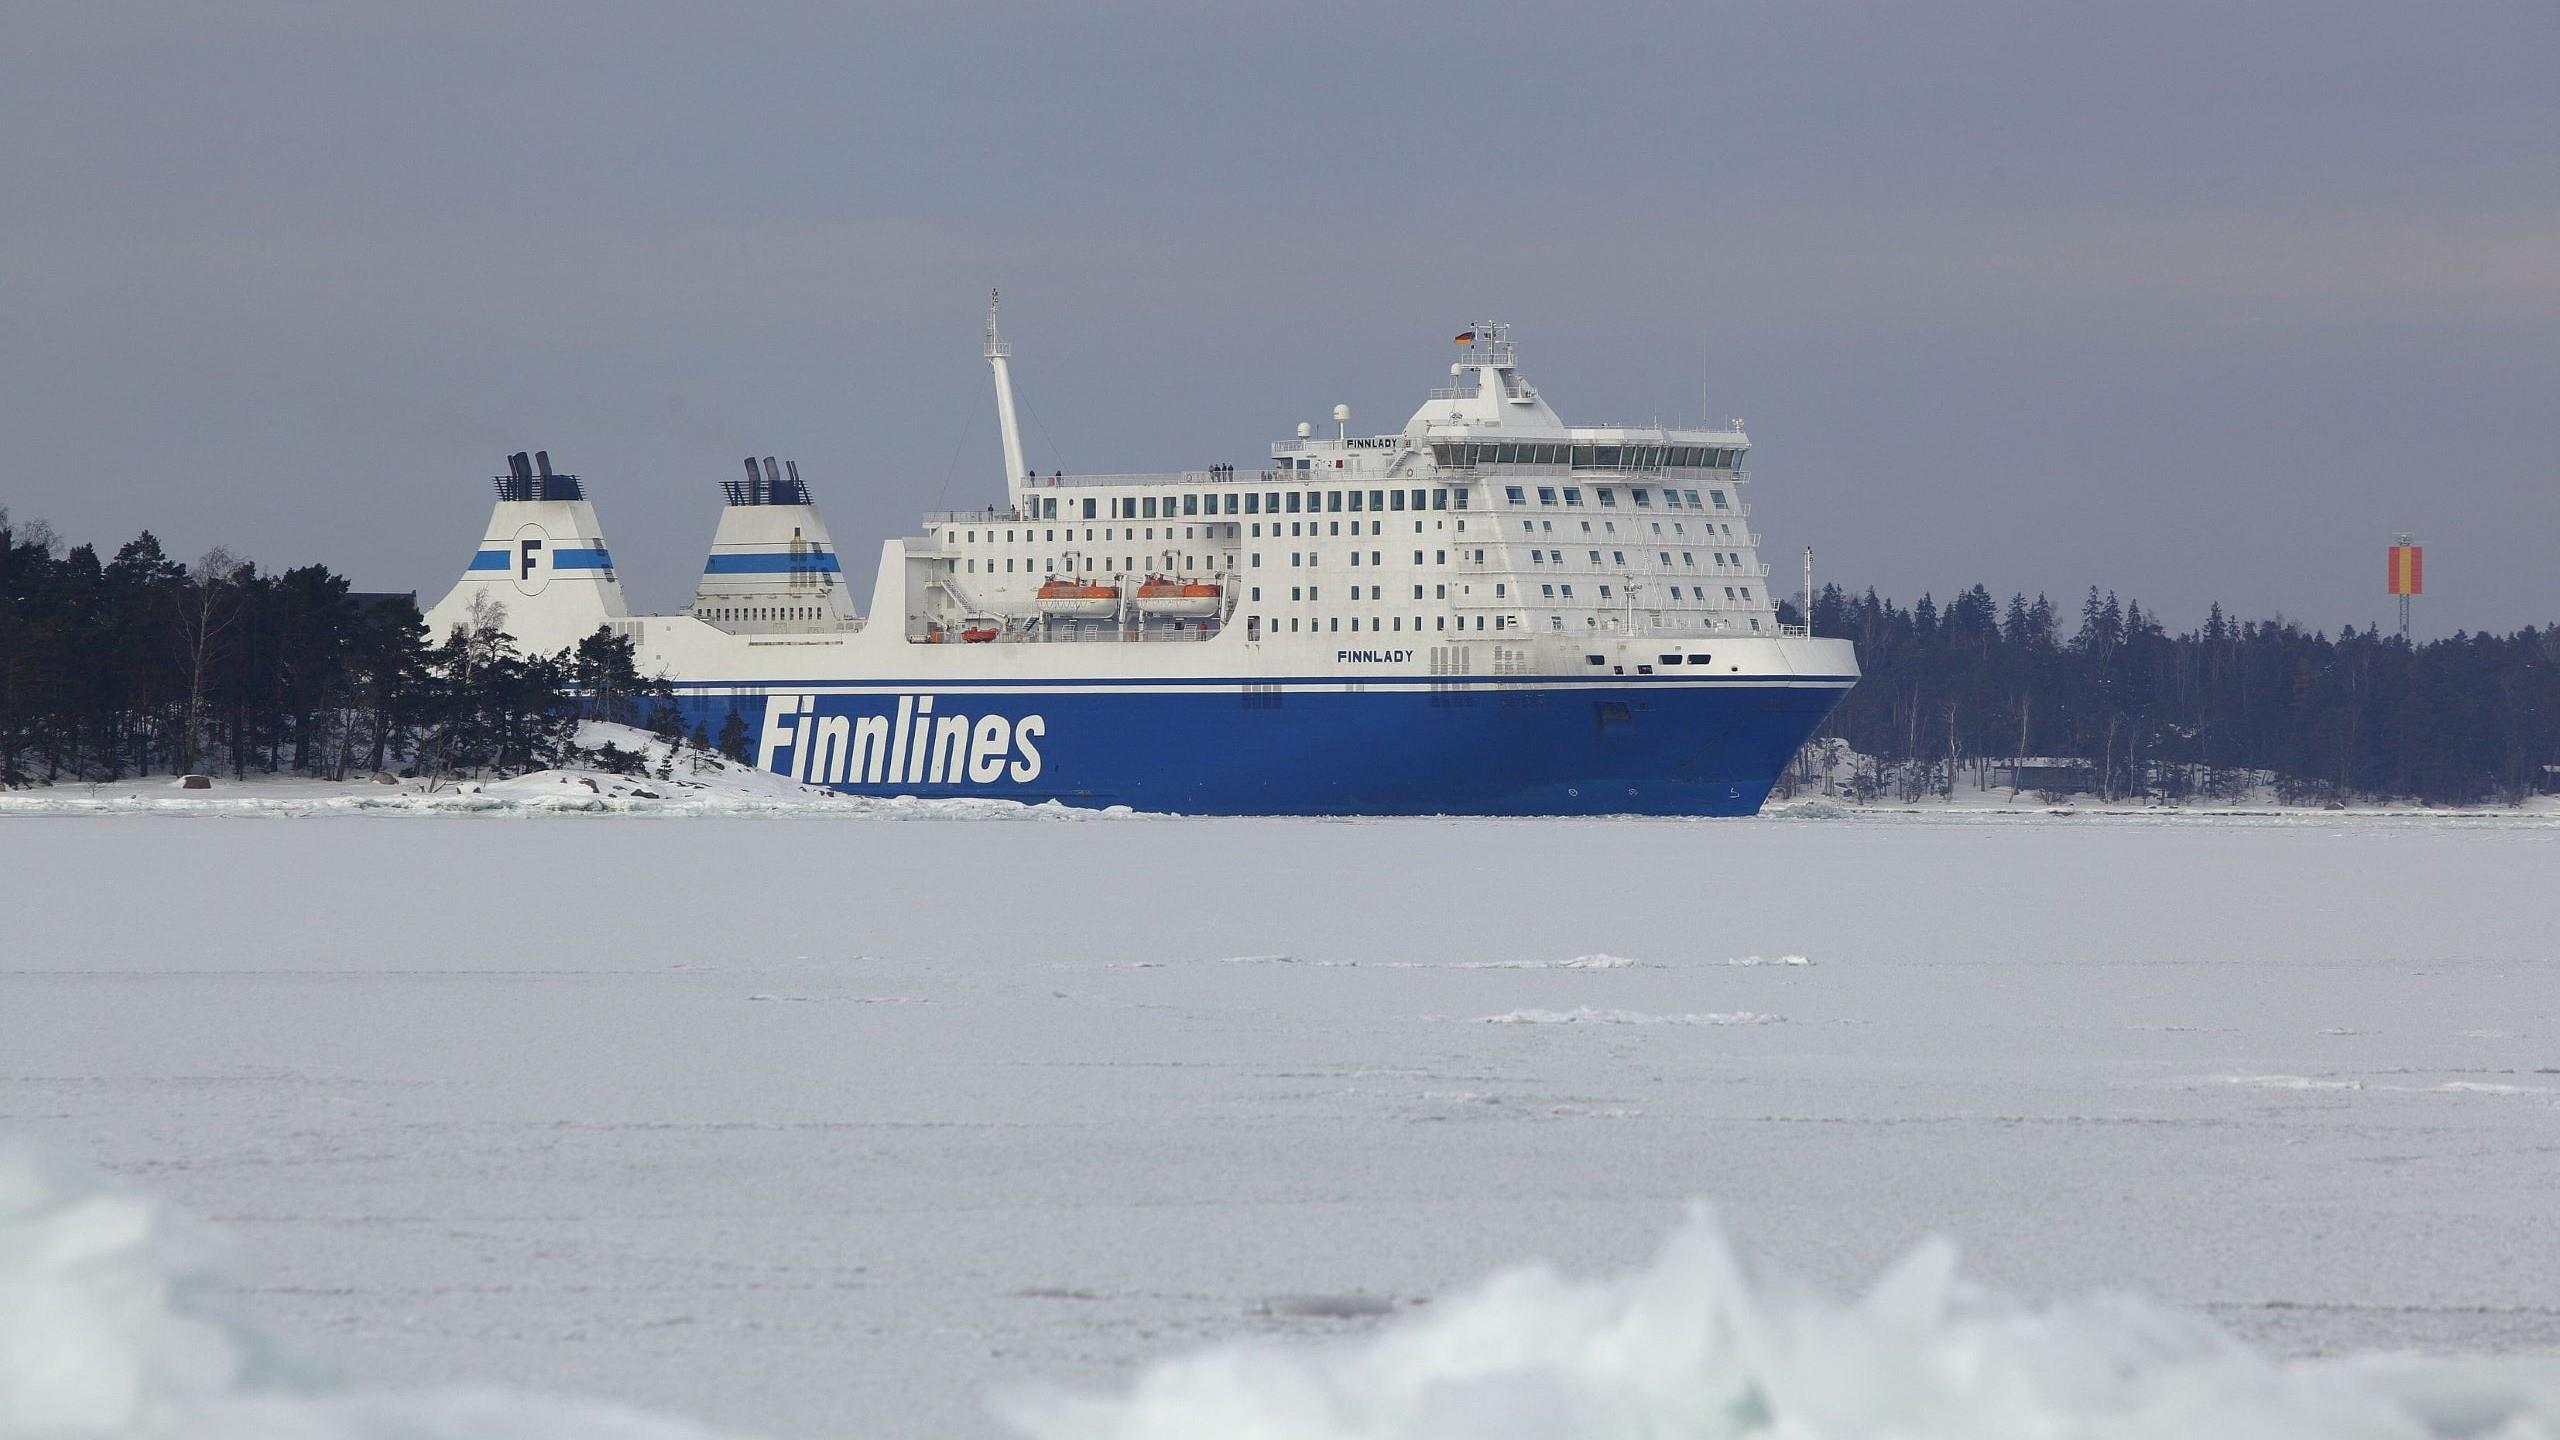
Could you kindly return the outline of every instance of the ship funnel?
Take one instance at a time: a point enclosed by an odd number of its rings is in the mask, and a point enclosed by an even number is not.
[[[474,604],[501,606],[503,628],[527,654],[549,654],[573,646],[603,623],[627,618],[629,611],[597,518],[577,475],[552,470],[546,450],[508,454],[508,474],[496,477],[497,501],[480,541],[458,583],[424,617],[439,640],[458,627],[475,623]]]
[[[745,478],[721,482],[726,500],[690,611],[694,617],[734,633],[832,633],[859,621],[843,579],[841,561],[801,479],[796,461],[744,456]]]

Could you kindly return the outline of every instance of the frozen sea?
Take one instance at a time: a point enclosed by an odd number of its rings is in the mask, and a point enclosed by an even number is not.
[[[784,1437],[987,1437],[1068,1409],[1058,1392],[1122,1393],[1151,1363],[1239,1340],[1334,1356],[1426,1322],[1505,1264],[1544,1259],[1569,1275],[1643,1274],[1696,1198],[1755,1266],[1853,1297],[1933,1234],[1956,1241],[1967,1280],[2027,1303],[2127,1290],[2280,1360],[2390,1350],[2549,1358],[2560,1350],[2560,834],[2550,818],[1891,816],[1668,822],[67,815],[0,818],[0,1129],[85,1161],[229,1237],[218,1304],[367,1387],[497,1386],[597,1397],[721,1430]],[[1320,1433],[1171,1422],[1148,1434]]]

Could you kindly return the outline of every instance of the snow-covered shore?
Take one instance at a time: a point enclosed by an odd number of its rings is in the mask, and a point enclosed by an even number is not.
[[[178,777],[164,775],[109,783],[71,783],[0,792],[0,818],[16,815],[87,815],[132,814],[274,817],[329,814],[426,815],[622,814],[651,816],[748,815],[861,818],[1076,819],[1119,813],[987,799],[863,798],[808,786],[713,753],[671,744],[641,729],[588,721],[579,727],[577,744],[590,753],[610,745],[639,762],[636,772],[573,765],[499,779],[425,780],[387,776],[335,781],[290,775],[208,776],[209,788],[184,789]]]
[[[1126,809],[1090,811],[1049,803],[1029,805],[995,799],[863,798],[804,785],[712,753],[674,745],[631,727],[590,722],[579,727],[578,744],[592,753],[609,744],[639,759],[638,774],[568,766],[505,779],[425,781],[392,777],[329,781],[296,776],[209,777],[211,788],[190,790],[168,775],[103,784],[63,784],[0,792],[0,816],[143,814],[272,818],[297,815],[473,815],[594,814],[644,816],[785,816],[798,818],[1087,819],[1129,815]],[[2435,807],[2385,802],[2336,805],[2280,803],[2264,788],[2228,799],[2100,801],[2088,795],[2048,798],[2006,787],[1979,785],[1968,770],[1953,793],[1906,801],[1849,798],[1837,777],[1817,781],[1795,796],[1773,796],[1761,815],[1784,820],[1826,820],[1850,817],[1956,820],[2125,817],[2151,822],[2183,820],[2296,821],[2352,816],[2390,820],[2515,819],[2560,823],[2560,796],[2535,796],[2519,806]]]

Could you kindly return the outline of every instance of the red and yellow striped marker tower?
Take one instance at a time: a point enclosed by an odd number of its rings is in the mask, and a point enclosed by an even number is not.
[[[2387,593],[2398,598],[2399,635],[2405,642],[2410,637],[2411,599],[2423,590],[2423,551],[2406,532],[2398,535],[2388,552]]]

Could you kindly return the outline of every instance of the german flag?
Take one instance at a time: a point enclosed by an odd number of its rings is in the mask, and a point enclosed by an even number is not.
[[[1472,346],[1476,339],[1476,332],[1469,330],[1457,334],[1454,338],[1455,345],[1462,347]]]
[[[2422,547],[2415,545],[2394,545],[2389,548],[2387,594],[2394,596],[2414,596],[2422,593],[2423,585]]]

